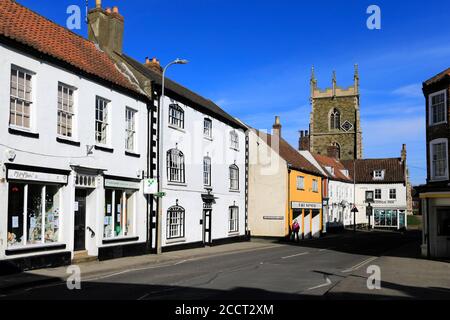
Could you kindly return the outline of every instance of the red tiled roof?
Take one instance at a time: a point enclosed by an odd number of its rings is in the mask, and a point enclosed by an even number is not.
[[[114,62],[106,53],[99,50],[94,43],[89,41],[62,27],[12,0],[0,0],[0,36],[8,38],[30,47],[36,50],[66,63],[89,74],[103,79],[127,89],[139,92],[121,72],[116,67]]]
[[[447,76],[447,77],[450,76],[450,68],[449,68],[441,72],[429,79],[424,82],[424,86],[426,86],[439,81],[443,79],[443,78]]]
[[[273,135],[268,134],[261,131],[256,130],[256,134],[260,137],[265,140],[268,145],[274,150],[277,151],[281,158],[283,158],[292,168],[297,170],[302,171],[323,177],[323,173],[319,170],[286,141],[282,138],[280,138],[278,151],[272,145],[272,141]]]
[[[401,183],[406,181],[405,176],[405,167],[400,158],[387,158],[385,159],[369,159],[349,160],[341,161],[344,166],[349,170],[351,175],[354,171],[353,166],[355,162],[355,167],[356,171],[355,174],[357,183]],[[385,175],[384,180],[373,180],[373,172],[377,170],[385,170]]]
[[[353,173],[349,171],[349,175],[348,177],[343,174],[341,170],[348,170],[341,162],[334,158],[322,155],[317,154],[313,154],[313,155],[317,162],[321,165],[323,169],[327,174],[329,178],[337,180],[349,182],[353,182],[353,179],[351,175]],[[326,167],[329,167],[334,168],[334,175],[332,175],[327,169],[326,171]]]

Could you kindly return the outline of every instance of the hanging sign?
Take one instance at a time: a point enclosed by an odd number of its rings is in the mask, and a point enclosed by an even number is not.
[[[157,179],[151,178],[147,178],[149,179],[144,179],[144,194],[152,195],[158,193],[158,183]]]

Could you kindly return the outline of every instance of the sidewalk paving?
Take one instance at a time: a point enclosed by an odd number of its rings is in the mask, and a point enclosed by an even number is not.
[[[82,279],[86,279],[104,276],[112,273],[144,268],[161,267],[175,263],[182,263],[186,261],[210,257],[217,255],[223,255],[269,248],[277,246],[277,245],[268,241],[260,240],[253,240],[250,242],[243,242],[211,247],[200,248],[178,251],[164,253],[160,255],[148,255],[133,257],[129,257],[99,262],[97,261],[80,264],[76,265],[80,268]],[[64,267],[41,269],[12,275],[0,276],[0,294],[4,294],[16,290],[50,284],[61,282],[65,282],[68,276],[67,270],[68,266]]]
[[[445,262],[422,259],[416,242],[411,242],[399,248],[386,253],[381,257],[362,266],[329,290],[325,296],[329,299],[364,299],[362,300],[373,299],[389,300],[396,299],[441,299],[450,300],[450,263]],[[367,272],[367,266],[374,265],[381,267],[381,290],[369,290],[367,286],[367,280],[370,276]]]

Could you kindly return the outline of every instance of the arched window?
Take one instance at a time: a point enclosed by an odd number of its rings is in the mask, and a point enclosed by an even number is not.
[[[184,112],[183,110],[179,105],[175,104],[171,104],[169,107],[169,124],[178,128],[184,129]]]
[[[332,144],[333,147],[335,147],[336,155],[337,159],[340,159],[341,157],[341,148],[339,144],[335,142],[335,143]]]
[[[168,181],[171,182],[181,183],[185,183],[185,167],[184,154],[180,150],[176,149],[172,149],[167,152],[167,167]]]
[[[168,209],[167,214],[167,239],[172,239],[183,238],[185,235],[185,210],[177,204],[174,206]]]
[[[236,131],[231,131],[230,134],[230,147],[233,149],[238,150],[239,148],[239,139],[238,135]]]
[[[211,158],[207,157],[205,157],[203,161],[203,171],[204,185],[207,186],[211,186]]]
[[[230,190],[233,190],[238,191],[239,189],[239,168],[234,164],[229,167],[230,181]]]
[[[335,129],[340,130],[341,122],[341,115],[339,110],[335,108],[335,109],[332,110],[330,116],[330,129]]]

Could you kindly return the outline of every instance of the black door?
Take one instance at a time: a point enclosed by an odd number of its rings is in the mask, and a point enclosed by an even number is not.
[[[212,213],[212,209],[204,209],[203,212],[203,239],[204,245],[212,245],[212,222],[211,218]]]
[[[85,190],[76,190],[75,199],[75,211],[74,213],[75,217],[74,222],[75,220],[74,231],[74,251],[82,251],[86,249],[85,244],[86,220],[86,199],[87,195]]]

